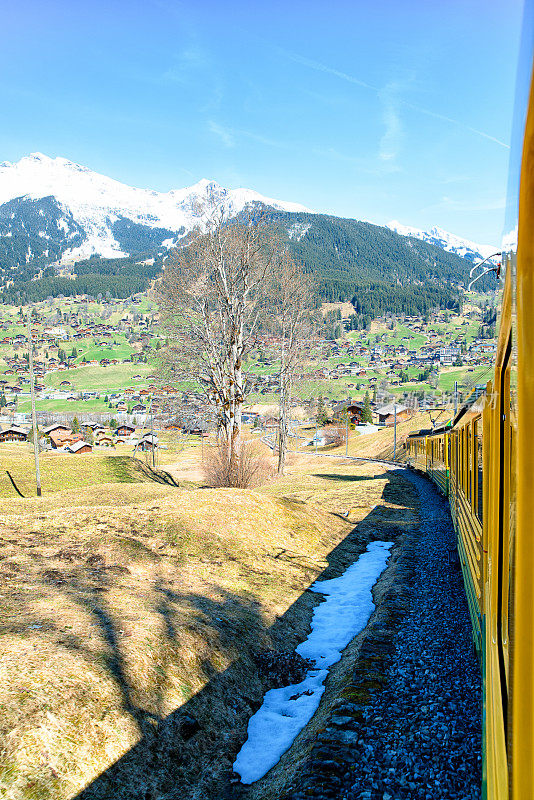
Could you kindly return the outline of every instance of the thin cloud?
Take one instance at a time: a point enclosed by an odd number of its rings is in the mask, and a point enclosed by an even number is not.
[[[345,154],[332,147],[314,147],[312,151],[314,155],[354,165],[359,172],[370,175],[382,175],[404,171],[399,166],[386,159],[380,162],[377,162],[377,166],[373,167],[370,166],[370,160],[364,157]]]
[[[235,147],[235,140],[232,132],[218,123],[212,120],[211,119],[208,123],[209,130],[220,139],[225,147],[230,148]]]
[[[327,66],[321,63],[284,50],[282,52],[286,57],[295,62],[319,71],[333,75],[353,84],[378,92],[380,91],[379,87],[374,86],[370,84],[343,72]]]
[[[506,149],[510,149],[510,146],[497,138],[470,126],[460,121],[411,103],[403,100],[402,102],[405,106],[428,116],[453,124],[493,142]]]
[[[474,212],[497,211],[504,209],[506,205],[506,201],[504,197],[469,202],[464,200],[458,200],[444,195],[439,202],[429,205],[420,211],[430,211],[446,209],[462,212]]]
[[[316,61],[301,56],[285,50],[280,50],[288,59],[320,72],[330,74],[347,82],[375,92],[379,95],[383,90],[376,86],[360,79]],[[415,111],[460,127],[465,130],[493,142],[506,149],[510,149],[509,145],[497,138],[455,119],[431,110],[409,102],[399,98],[398,103]],[[393,115],[389,121],[393,123]]]
[[[163,78],[168,81],[178,83],[184,85],[189,83],[191,78],[210,67],[210,59],[204,50],[196,44],[193,43],[186,47],[176,56],[174,64],[164,73]]]
[[[383,91],[379,92],[379,97],[383,106],[383,110],[382,115],[386,130],[380,141],[379,150],[379,158],[383,161],[394,161],[397,156],[402,136],[402,125],[398,111],[399,107],[399,99],[397,95],[398,87],[396,84],[388,84]]]
[[[439,183],[445,184],[466,183],[472,181],[473,177],[469,175],[453,175],[451,176],[446,176],[441,179]]]
[[[221,125],[215,121],[211,120],[208,123],[209,131],[218,136],[226,147],[234,147],[237,139],[242,138],[248,139],[263,145],[279,149],[291,149],[291,145],[283,141],[272,139],[256,132],[243,129],[237,129]]]

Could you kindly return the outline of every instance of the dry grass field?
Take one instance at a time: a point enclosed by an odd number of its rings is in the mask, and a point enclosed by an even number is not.
[[[359,435],[358,428],[350,433],[349,440],[348,455],[373,458],[393,459],[394,432],[393,427],[388,427],[369,434]],[[396,459],[402,462],[405,458],[405,451],[404,444],[408,435],[413,432],[422,429],[432,427],[432,419],[439,419],[439,424],[444,424],[450,417],[450,412],[445,412],[440,416],[440,411],[432,411],[430,416],[429,412],[420,412],[408,421],[397,424],[397,448]],[[345,455],[345,444],[338,447],[328,448],[327,452],[333,455]]]
[[[156,481],[143,464],[125,456],[43,456],[43,498],[14,499],[1,482],[0,517],[0,610],[2,644],[0,658],[0,796],[9,800],[54,800],[150,797],[163,798],[179,788],[183,800],[218,800],[251,716],[268,684],[253,660],[260,650],[290,651],[306,636],[317,596],[305,590],[317,577],[338,574],[364,549],[370,537],[387,538],[390,528],[414,525],[417,510],[402,478],[379,467],[311,456],[291,456],[287,475],[255,490],[211,489],[201,487],[200,447],[169,454],[164,468],[190,479],[180,489]],[[24,490],[31,487],[31,457],[27,448],[0,452],[2,472],[7,462]]]

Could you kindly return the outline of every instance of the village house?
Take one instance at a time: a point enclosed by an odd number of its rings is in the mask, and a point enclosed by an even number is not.
[[[28,441],[28,431],[22,428],[15,426],[10,426],[0,431],[0,443],[10,442],[17,441]]]
[[[58,430],[62,430],[66,432],[70,432],[71,430],[69,426],[65,424],[61,423],[54,423],[42,429],[42,434],[49,436],[52,431]]]
[[[158,447],[158,436],[154,434],[146,433],[137,444],[137,448],[143,451],[148,450],[154,449]]]
[[[403,422],[410,418],[411,414],[408,408],[400,404],[393,403],[377,409],[375,412],[378,418],[378,424],[387,426],[394,425],[395,421],[395,410],[396,412],[396,419],[397,423]]]
[[[84,454],[92,453],[93,448],[92,445],[82,440],[83,441],[78,441],[65,447],[66,452],[72,453],[77,455]]]
[[[70,431],[56,430],[49,433],[49,438],[53,449],[59,449],[82,440],[84,439],[81,433],[74,433]]]

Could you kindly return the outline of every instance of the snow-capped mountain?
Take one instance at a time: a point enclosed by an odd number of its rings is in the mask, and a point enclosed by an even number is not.
[[[395,220],[387,223],[387,227],[399,234],[404,236],[417,238],[446,250],[470,261],[476,263],[494,254],[498,248],[490,245],[480,245],[452,234],[436,226],[432,227],[429,231],[423,231],[416,228],[404,225]]]
[[[0,283],[35,279],[44,268],[47,275],[55,274],[50,264],[71,264],[96,254],[109,258],[125,256],[148,258],[163,253],[194,227],[202,227],[213,209],[221,209],[230,217],[257,203],[281,213],[289,212],[286,218],[288,237],[292,246],[303,246],[309,236],[321,238],[325,230],[320,221],[327,218],[296,203],[271,199],[247,188],[227,189],[213,181],[201,180],[193,186],[164,192],[134,188],[64,158],[52,158],[39,153],[34,153],[15,163],[0,163]],[[494,248],[467,241],[435,227],[426,232],[392,221],[387,227],[403,237],[414,237],[473,263],[492,254]],[[324,260],[324,244],[313,239],[319,261]],[[385,229],[373,225],[375,237]],[[354,220],[346,220],[356,228],[361,224]]]
[[[190,187],[163,192],[134,188],[63,158],[51,158],[40,153],[34,153],[15,163],[3,162],[0,166],[0,237],[14,236],[8,221],[15,225],[19,214],[37,216],[43,220],[42,229],[30,231],[42,240],[56,244],[61,240],[61,256],[64,262],[84,258],[96,253],[110,258],[132,253],[132,239],[138,240],[138,251],[147,246],[170,246],[177,238],[201,223],[210,207],[222,207],[228,216],[237,215],[250,204],[259,203],[281,211],[307,211],[305,207],[296,203],[284,202],[265,197],[250,189],[226,189],[215,182],[204,179]],[[28,240],[26,254],[26,262],[36,254]],[[47,208],[37,207],[47,198]],[[54,248],[51,257],[57,254]]]

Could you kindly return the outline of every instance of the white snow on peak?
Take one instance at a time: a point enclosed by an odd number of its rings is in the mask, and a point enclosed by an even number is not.
[[[365,626],[374,608],[371,589],[386,566],[392,543],[376,541],[369,544],[365,553],[338,578],[315,582],[309,589],[325,596],[326,600],[315,609],[308,638],[296,648],[296,652],[313,662],[315,666],[301,683],[268,691],[260,708],[249,720],[247,740],[238,754],[232,768],[241,776],[242,783],[249,784],[259,780],[277,763],[315,713],[325,689],[324,684],[330,667],[340,660],[342,652],[350,642]]]
[[[227,189],[213,181],[202,179],[192,186],[167,192],[134,188],[61,157],[52,158],[37,152],[24,157],[15,163],[3,162],[0,166],[0,204],[19,197],[34,199],[53,196],[87,232],[88,240],[80,247],[67,254],[67,258],[82,258],[97,252],[105,256],[122,255],[119,245],[113,236],[111,225],[121,217],[152,227],[162,227],[177,233],[182,227],[187,231],[202,223],[202,218],[211,207],[222,205],[226,214],[231,216],[240,213],[249,203],[260,202],[276,209],[290,211],[308,211],[304,206],[271,199],[245,188]]]
[[[435,245],[449,252],[452,252],[462,257],[468,257],[473,259],[473,261],[480,261],[495,253],[498,248],[491,245],[481,245],[457,236],[442,229],[434,225],[429,231],[424,231],[410,226],[404,225],[396,220],[393,220],[385,225],[390,229],[403,236],[414,237]]]

